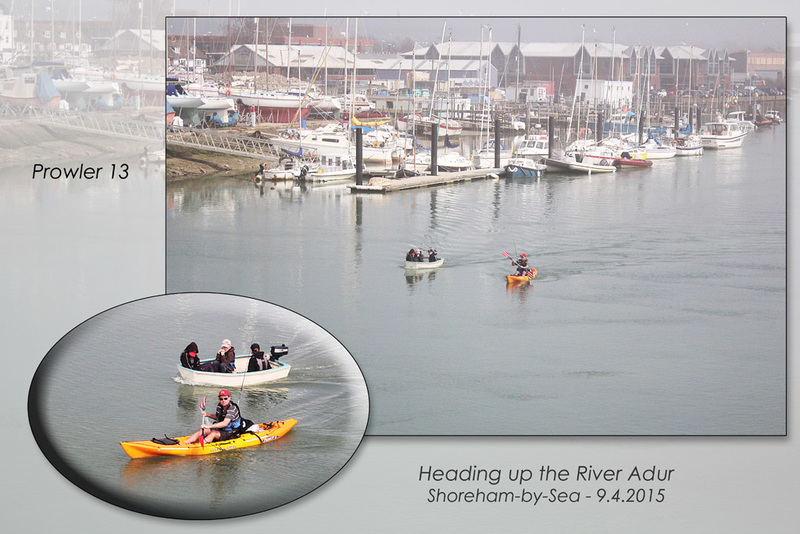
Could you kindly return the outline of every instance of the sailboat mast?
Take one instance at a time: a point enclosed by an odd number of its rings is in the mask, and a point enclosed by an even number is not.
[[[287,55],[287,84],[290,84],[290,77],[291,55],[292,29],[292,18],[290,18],[288,25],[288,32]]]
[[[585,34],[585,25],[582,25],[582,35],[581,46],[580,61],[578,71],[578,77],[576,81],[575,89],[573,99],[572,110],[571,112],[569,125],[566,137],[565,145],[569,145],[570,136],[574,119],[574,116],[580,85],[582,81],[583,70]],[[578,124],[581,122],[578,118]]]
[[[193,29],[192,52],[192,82],[197,82],[196,64],[196,24],[197,20],[195,16],[193,19]]]
[[[355,118],[355,103],[356,89],[357,67],[356,63],[358,38],[358,18],[356,18],[355,23],[353,47],[353,62],[351,88],[351,99],[350,124],[353,125]]]

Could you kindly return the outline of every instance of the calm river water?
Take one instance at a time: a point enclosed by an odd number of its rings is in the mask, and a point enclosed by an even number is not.
[[[546,174],[542,179],[500,179],[380,195],[353,194],[345,185],[297,187],[283,183],[257,188],[245,179],[210,178],[167,184],[167,291],[213,291],[252,296],[290,308],[324,327],[348,348],[363,371],[370,393],[369,435],[723,435],[784,434],[786,414],[786,128],[781,126],[751,133],[741,149],[657,162],[651,169],[631,169],[605,175]],[[404,253],[412,246],[435,246],[446,263],[438,271],[409,277],[403,268]],[[512,266],[500,253],[527,253],[540,274],[530,286],[508,287],[504,278]]]
[[[155,515],[188,519],[235,517],[274,508],[307,494],[336,474],[349,460],[360,443],[366,427],[369,405],[364,379],[347,350],[325,330],[289,310],[268,303],[230,295],[204,294],[179,294],[144,299],[113,308],[79,325],[54,346],[38,369],[31,390],[30,420],[38,443],[49,459],[68,479],[98,497],[123,507]],[[198,343],[201,357],[212,358],[223,338],[230,338],[238,354],[249,354],[250,343],[257,342],[268,351],[270,345],[286,343],[290,354],[281,360],[293,366],[287,379],[262,385],[228,389],[245,416],[257,423],[294,418],[299,422],[285,437],[261,446],[206,456],[129,459],[118,442],[189,434],[199,429],[201,400],[207,396],[207,412],[214,413],[219,387],[182,384],[176,367],[181,350],[191,341]]]

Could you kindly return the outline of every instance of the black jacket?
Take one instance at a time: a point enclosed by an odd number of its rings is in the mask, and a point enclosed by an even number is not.
[[[200,358],[196,356],[192,356],[188,353],[193,352],[196,354],[199,352],[196,343],[192,342],[183,350],[180,356],[180,362],[183,367],[196,370],[200,370]]]
[[[249,361],[248,366],[247,372],[252,372],[270,369],[270,363],[265,359],[264,352],[257,352],[251,356]]]

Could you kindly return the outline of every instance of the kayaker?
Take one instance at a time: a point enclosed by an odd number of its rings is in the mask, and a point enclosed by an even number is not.
[[[235,354],[234,347],[232,347],[230,340],[226,339],[222,343],[220,348],[216,356],[216,367],[215,371],[219,372],[230,373],[235,371]]]
[[[517,267],[516,276],[522,276],[527,274],[531,270],[528,264],[526,253],[522,253],[519,258],[515,261],[512,260],[512,264],[515,264]]]
[[[428,252],[429,256],[428,258],[429,262],[434,262],[438,261],[438,258],[436,256],[436,251],[432,249],[429,249]]]
[[[412,247],[407,254],[405,260],[408,261],[416,261],[416,250]]]
[[[266,370],[270,369],[271,367],[269,363],[266,359],[263,351],[260,351],[260,347],[258,343],[253,343],[251,346],[251,356],[248,365],[247,372],[252,372]]]
[[[180,355],[180,362],[183,367],[195,370],[200,370],[200,360],[197,355],[199,351],[196,343],[191,341]]]
[[[190,444],[198,442],[204,436],[205,443],[210,443],[214,441],[224,441],[237,436],[238,430],[242,423],[239,407],[232,400],[229,392],[223,389],[219,391],[218,396],[219,402],[214,416],[215,422],[211,424],[205,424],[201,425],[201,429],[185,440],[185,444]],[[203,417],[213,417],[203,410],[202,413]]]

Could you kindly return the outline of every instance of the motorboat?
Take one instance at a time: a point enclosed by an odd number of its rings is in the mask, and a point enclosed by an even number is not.
[[[506,175],[512,177],[539,177],[545,172],[547,165],[530,158],[510,158],[504,168]]]
[[[747,133],[740,130],[736,123],[722,122],[710,122],[705,124],[699,135],[700,136],[703,148],[714,149],[740,148]]]
[[[428,270],[437,268],[442,266],[444,262],[444,258],[439,258],[438,260],[431,262],[427,259],[423,261],[410,261],[406,260],[403,267],[407,270],[419,271],[420,270]]]
[[[603,160],[598,163],[585,162],[577,159],[574,155],[563,154],[545,158],[545,162],[548,169],[567,171],[591,174],[594,173],[603,173],[614,172],[618,169],[608,160]]]
[[[178,373],[181,381],[190,384],[210,385],[219,387],[236,388],[273,382],[287,377],[292,367],[288,364],[275,360],[270,360],[270,369],[259,371],[247,372],[248,365],[251,355],[236,356],[235,361],[235,372],[229,373],[207,371],[190,369],[177,364]],[[214,358],[200,361],[201,368],[213,362]]]
[[[518,146],[514,149],[513,153],[515,157],[528,158],[532,158],[537,159],[543,157],[548,156],[549,152],[549,141],[547,135],[539,134],[537,135],[529,136],[522,140]]]

